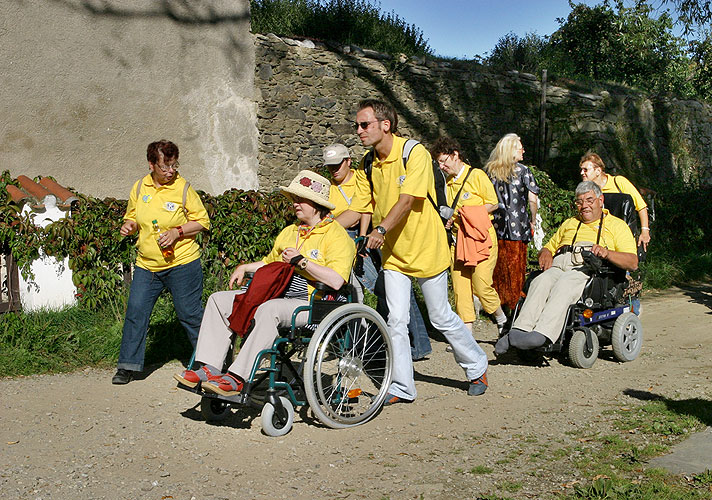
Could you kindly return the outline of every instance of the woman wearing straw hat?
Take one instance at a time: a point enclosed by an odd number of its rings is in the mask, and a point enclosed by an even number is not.
[[[202,365],[199,369],[186,371],[174,377],[181,383],[193,387],[201,380],[203,390],[230,397],[239,393],[248,378],[259,351],[270,348],[278,334],[278,326],[289,326],[295,309],[307,304],[313,288],[308,281],[319,281],[334,289],[339,289],[349,278],[355,253],[354,243],[342,226],[335,222],[331,211],[335,206],[329,202],[330,181],[312,171],[302,170],[287,187],[280,186],[282,193],[292,201],[298,222],[287,227],[279,234],[269,254],[260,261],[239,265],[230,277],[229,287],[242,284],[246,272],[253,272],[272,262],[284,262],[294,265],[295,271],[282,297],[268,300],[258,307],[254,316],[254,327],[243,344],[236,358],[224,374],[221,370],[230,347],[230,340],[233,333],[229,328],[234,299],[238,291],[225,291],[212,294],[207,302],[196,349],[195,360]],[[308,312],[302,311],[295,319],[296,326],[306,325]]]

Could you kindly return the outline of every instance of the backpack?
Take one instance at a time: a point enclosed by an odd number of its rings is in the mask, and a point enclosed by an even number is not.
[[[433,159],[432,164],[435,186],[436,198],[434,201],[429,192],[427,197],[438,214],[440,214],[440,207],[447,206],[446,183],[446,179],[445,175],[439,167],[438,162]],[[370,149],[364,157],[363,164],[363,168],[370,185],[371,193],[374,190],[372,178],[372,165],[374,157],[374,150]],[[405,144],[403,150],[402,158],[404,170],[407,170],[407,162],[411,152],[416,145],[421,144],[416,139],[408,139]],[[448,219],[441,216],[441,221],[445,224]]]

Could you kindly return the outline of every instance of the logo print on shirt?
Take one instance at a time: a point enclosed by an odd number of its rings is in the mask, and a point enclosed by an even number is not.
[[[309,251],[309,258],[312,260],[318,260],[320,255],[320,253],[318,249],[313,249]]]
[[[470,193],[468,192],[463,193],[463,197],[462,195],[463,200],[466,200],[470,198]]]
[[[151,201],[152,197],[152,196],[148,194],[144,194],[146,195],[143,195],[142,200],[145,203],[149,203]]]
[[[172,212],[176,210],[177,206],[177,204],[173,202],[167,202],[164,204],[164,208],[168,211]]]
[[[405,174],[398,177],[398,185],[401,186],[402,186],[406,178]]]

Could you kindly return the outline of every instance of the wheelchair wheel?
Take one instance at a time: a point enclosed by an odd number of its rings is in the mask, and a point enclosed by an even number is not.
[[[617,360],[623,362],[627,362],[636,359],[640,352],[642,345],[643,337],[642,324],[638,316],[628,311],[617,318],[612,328],[611,339],[614,354]]]
[[[586,369],[592,367],[598,357],[599,349],[599,343],[598,338],[595,334],[591,334],[592,342],[592,348],[589,352],[586,345],[586,333],[582,330],[574,330],[569,346],[569,358],[575,367]]]
[[[206,422],[216,423],[221,421],[228,417],[230,413],[229,407],[225,402],[215,398],[207,397],[202,397],[201,400],[200,407],[201,413]]]
[[[261,413],[261,422],[264,433],[269,436],[276,437],[285,435],[290,431],[293,425],[295,412],[292,402],[284,396],[280,396],[279,399],[285,411],[283,415],[278,415],[273,405],[269,402],[265,403]]]
[[[333,428],[346,428],[364,423],[374,416],[384,402],[391,381],[392,361],[392,347],[386,324],[379,314],[370,307],[357,303],[342,306],[328,314],[320,324],[309,344],[304,372],[304,381],[307,400],[313,412],[322,423]]]

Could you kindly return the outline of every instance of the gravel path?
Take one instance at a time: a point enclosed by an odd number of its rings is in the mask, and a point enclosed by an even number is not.
[[[258,409],[236,412],[220,425],[206,424],[201,417],[196,395],[177,389],[171,375],[183,369],[178,362],[155,368],[147,377],[124,386],[111,386],[111,371],[90,369],[73,373],[0,380],[0,498],[5,499],[291,499],[472,498],[493,493],[514,498],[541,498],[570,486],[581,479],[565,457],[553,465],[549,459],[582,432],[606,425],[606,410],[639,403],[630,390],[648,392],[675,399],[712,398],[712,345],[709,341],[712,286],[648,294],[643,302],[645,340],[640,358],[629,364],[616,363],[608,347],[590,370],[575,369],[556,358],[540,367],[519,364],[514,358],[493,359],[494,326],[479,322],[476,336],[491,359],[488,393],[481,397],[468,397],[462,373],[443,343],[435,342],[433,356],[415,364],[419,400],[412,404],[389,407],[368,424],[343,431],[324,428],[303,408],[296,417],[293,430],[282,438],[270,438],[261,433]],[[482,474],[478,466],[493,469]]]

